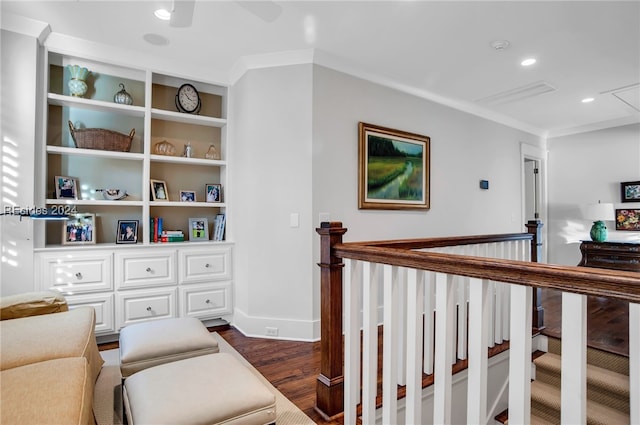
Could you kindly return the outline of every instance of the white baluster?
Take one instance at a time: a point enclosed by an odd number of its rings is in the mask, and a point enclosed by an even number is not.
[[[354,260],[346,260],[345,261],[344,307],[345,351],[344,390],[344,424],[355,424],[357,417],[356,412],[360,387],[360,360],[359,297],[360,289],[362,286],[362,262]]]
[[[488,349],[486,344],[488,332],[490,311],[488,310],[490,294],[489,289],[489,280],[472,278],[469,282],[469,349],[468,372],[467,415],[467,424],[486,424],[487,397]]]
[[[397,374],[398,380],[398,384],[403,386],[406,385],[406,357],[407,335],[406,323],[407,321],[407,292],[406,288],[407,278],[407,268],[402,267],[398,267],[397,273],[393,275],[397,279],[395,284],[398,289],[398,317],[396,321],[397,325],[396,331],[398,336],[397,351],[398,369]]]
[[[514,285],[511,289],[511,332],[509,366],[509,423],[518,424],[526,424],[530,423],[531,409],[531,343],[532,316],[531,312],[532,288],[521,285]]]
[[[455,309],[454,296],[455,288],[451,281],[451,276],[440,273],[436,273],[436,342],[434,380],[434,414],[433,423],[444,425],[451,423],[451,413],[452,369],[450,361],[453,349],[452,342],[454,338],[454,313]]]
[[[587,297],[584,295],[562,292],[562,345],[561,368],[561,423],[566,424],[586,424],[586,419],[586,329],[587,325],[586,316],[586,307]]]
[[[629,367],[630,389],[630,398],[631,402],[630,413],[630,423],[634,425],[640,425],[640,336],[640,304],[634,303],[629,303]]]
[[[406,387],[406,416],[405,423],[410,424],[419,424],[423,421],[421,420],[422,406],[422,337],[424,276],[425,272],[414,269],[409,269],[407,275],[407,350],[406,348],[407,356],[406,366],[407,370]]]
[[[378,292],[383,276],[383,265],[374,263],[366,263],[364,269],[365,281],[363,292],[363,376],[362,403],[362,420],[363,424],[375,424],[376,399],[377,388],[378,354]],[[365,278],[369,270],[369,279]]]
[[[425,283],[425,300],[424,304],[425,308],[424,321],[424,360],[423,369],[425,374],[433,374],[434,360],[434,321],[435,299],[435,272],[426,272]]]
[[[398,294],[397,285],[394,284],[397,279],[393,275],[398,274],[398,267],[384,265],[384,283],[383,281],[384,302],[383,337],[383,404],[382,408],[383,412],[383,424],[397,424],[397,342],[398,338],[396,332],[397,326]]]

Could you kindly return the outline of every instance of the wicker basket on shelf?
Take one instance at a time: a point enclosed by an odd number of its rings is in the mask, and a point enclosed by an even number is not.
[[[110,130],[97,128],[76,129],[70,120],[68,123],[71,135],[77,148],[104,150],[110,151],[129,152],[131,148],[131,144],[135,133],[135,128],[127,135]]]

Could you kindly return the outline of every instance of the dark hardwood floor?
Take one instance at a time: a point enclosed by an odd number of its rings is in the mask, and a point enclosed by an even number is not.
[[[326,422],[321,415],[314,410],[316,380],[320,370],[320,342],[303,342],[247,337],[233,327],[213,328],[282,393],[314,421],[318,424],[329,425],[343,424],[342,418],[338,417]],[[587,310],[589,315],[587,337],[589,346],[628,356],[628,303],[595,297],[589,297]],[[542,334],[561,338],[561,293],[553,290],[542,290],[542,304],[545,309],[545,320],[546,328]],[[118,348],[117,342],[101,345],[100,349]]]
[[[629,349],[629,303],[613,299],[591,296],[587,296],[587,342],[588,346],[628,357]],[[561,316],[562,295],[560,291],[543,289],[542,294],[542,304],[545,309],[545,327],[542,334],[561,339],[562,314]]]

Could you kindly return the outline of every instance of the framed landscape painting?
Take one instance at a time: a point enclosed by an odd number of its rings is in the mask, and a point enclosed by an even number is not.
[[[359,122],[359,209],[430,209],[430,137],[421,135]]]

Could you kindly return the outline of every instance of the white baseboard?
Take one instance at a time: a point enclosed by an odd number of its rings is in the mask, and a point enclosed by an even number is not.
[[[234,310],[232,325],[245,335],[251,337],[270,338],[274,339],[311,342],[320,340],[320,320],[300,320],[250,316],[236,307]],[[272,332],[268,334],[267,328],[271,328]]]

